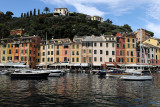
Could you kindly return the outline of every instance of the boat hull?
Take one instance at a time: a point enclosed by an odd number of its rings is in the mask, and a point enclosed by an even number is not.
[[[53,72],[52,74],[52,72],[47,76],[52,77],[57,77],[61,76],[61,73],[57,73]]]
[[[135,81],[139,81],[152,80],[152,76],[123,76],[119,78],[123,80]]]
[[[11,78],[47,78],[50,73],[34,73],[36,74],[33,73],[29,74],[17,73],[14,73],[10,74]]]

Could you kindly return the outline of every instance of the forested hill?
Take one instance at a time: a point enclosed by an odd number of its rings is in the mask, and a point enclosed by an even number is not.
[[[123,25],[125,26],[120,26],[112,24],[112,21],[108,19],[106,21],[102,22],[96,21],[92,21],[87,19],[86,15],[78,13],[70,13],[70,16],[53,16],[53,14],[51,13],[35,15],[30,15],[28,14],[24,16],[18,17],[12,17],[13,13],[9,11],[4,14],[0,13],[0,38],[4,38],[9,36],[9,31],[14,29],[18,29],[20,28],[24,29],[26,33],[24,34],[33,35],[38,35],[44,38],[45,38],[46,33],[47,31],[48,37],[49,39],[53,37],[56,38],[63,38],[68,37],[72,39],[74,36],[75,35],[82,36],[87,35],[91,35],[93,34],[98,36],[102,34],[115,34],[118,32],[132,32],[132,31],[131,27],[127,24]]]

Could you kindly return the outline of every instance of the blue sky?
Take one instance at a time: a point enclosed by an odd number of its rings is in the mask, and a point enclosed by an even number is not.
[[[50,8],[50,12],[54,12],[54,8],[61,7],[66,7],[71,12],[75,12],[84,13],[90,15],[97,15],[102,16],[104,20],[108,19],[108,18],[113,21],[113,24],[119,25],[121,26],[125,24],[129,24],[134,31],[135,31],[140,28],[146,29],[151,31],[155,33],[155,37],[159,37],[160,39],[160,0],[2,0],[0,4],[0,11],[4,12],[8,11],[12,11],[14,14],[14,16],[19,17],[23,11],[23,13],[24,13],[34,9],[34,8],[39,9],[42,11],[46,6]]]

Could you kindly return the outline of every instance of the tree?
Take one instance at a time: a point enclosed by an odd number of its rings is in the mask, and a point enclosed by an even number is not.
[[[29,16],[29,12],[27,12],[27,19]]]
[[[131,28],[128,24],[123,24],[125,25],[121,27],[125,28],[128,32],[133,32],[133,30]]]
[[[34,9],[34,16],[36,16],[36,9]]]
[[[14,15],[11,11],[7,11],[5,16],[7,20],[8,20],[12,18],[12,15]]]
[[[40,15],[40,9],[38,9],[38,15]]]
[[[47,6],[46,8],[45,6],[44,11],[46,11],[46,15],[48,11],[49,13],[50,11],[50,10]]]
[[[32,11],[30,11],[30,16],[32,16]]]
[[[23,17],[23,13],[21,13],[21,19]]]
[[[112,21],[109,19],[108,19],[104,22],[111,23],[112,25]]]

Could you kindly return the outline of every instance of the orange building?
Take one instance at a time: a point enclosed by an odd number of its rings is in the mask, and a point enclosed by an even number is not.
[[[10,35],[20,35],[20,36],[24,34],[24,29],[15,29],[17,30],[12,30],[10,31]]]

